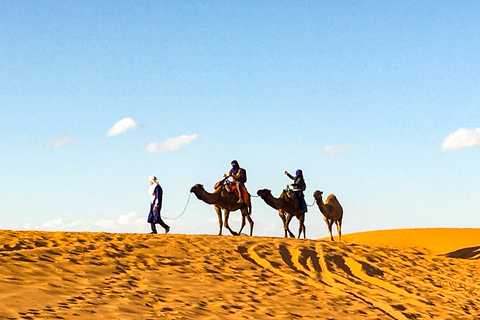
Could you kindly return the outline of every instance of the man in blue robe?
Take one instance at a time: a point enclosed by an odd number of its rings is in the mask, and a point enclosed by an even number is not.
[[[152,234],[157,234],[156,224],[160,224],[165,230],[165,234],[169,232],[170,228],[162,219],[160,214],[162,203],[163,190],[159,184],[157,178],[154,176],[150,176],[149,179],[151,185],[148,191],[150,198],[150,210],[147,222],[151,224]]]

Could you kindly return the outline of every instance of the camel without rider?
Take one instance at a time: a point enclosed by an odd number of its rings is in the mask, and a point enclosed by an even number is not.
[[[324,220],[327,224],[331,240],[334,241],[334,238],[332,234],[332,226],[335,222],[337,229],[338,237],[338,241],[341,241],[341,228],[343,216],[343,209],[339,202],[334,194],[330,194],[324,203],[322,197],[323,191],[316,190],[313,195],[321,212],[323,213]]]

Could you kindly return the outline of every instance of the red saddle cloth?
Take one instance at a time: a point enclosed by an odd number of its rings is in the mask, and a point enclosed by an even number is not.
[[[234,193],[236,198],[239,199],[239,195],[237,187],[235,183],[228,182],[225,186],[226,186],[226,190],[230,193]],[[250,205],[250,200],[248,196],[248,192],[245,186],[243,185],[242,193],[242,197],[244,201],[244,202],[247,206]],[[221,186],[221,182],[217,182],[214,186],[215,190],[216,189]]]
[[[250,200],[248,196],[248,192],[245,186],[243,184],[242,193],[242,197],[244,201],[247,206],[250,205]],[[238,188],[237,188],[236,184],[230,184],[230,186],[232,190],[231,192],[234,192],[237,199],[239,198]]]

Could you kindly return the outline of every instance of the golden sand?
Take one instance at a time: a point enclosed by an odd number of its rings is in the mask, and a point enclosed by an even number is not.
[[[343,244],[338,242],[243,236],[174,235],[0,231],[0,319],[299,319],[480,319],[480,229],[407,229],[369,232],[345,235]]]
[[[343,241],[345,242],[403,249],[413,248],[418,250],[427,254],[433,254],[437,255],[451,253],[457,250],[471,247],[480,246],[480,229],[465,228],[461,229],[435,228],[425,228],[421,229],[397,229],[391,230],[371,231],[351,234],[343,236]],[[464,253],[468,259],[467,249]]]

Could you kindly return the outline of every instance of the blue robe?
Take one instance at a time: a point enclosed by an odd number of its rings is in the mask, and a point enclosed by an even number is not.
[[[150,223],[163,223],[160,214],[162,203],[162,197],[163,191],[160,185],[157,185],[154,191],[155,197],[152,203],[151,202],[150,210],[147,222]],[[157,209],[155,211],[154,208],[155,204],[157,199],[158,199]]]

